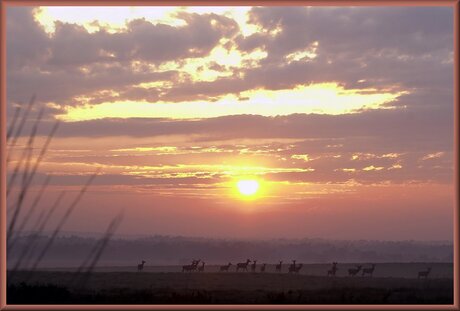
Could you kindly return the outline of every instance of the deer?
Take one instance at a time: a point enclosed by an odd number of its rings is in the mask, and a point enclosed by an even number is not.
[[[260,272],[263,273],[266,271],[266,265],[268,264],[264,263],[261,267]]]
[[[298,267],[296,264],[296,260],[293,260],[293,265],[292,263],[289,267],[289,273],[298,273],[302,267],[303,265],[304,264],[300,264]]]
[[[232,264],[230,262],[226,265],[220,266],[220,271],[222,272],[226,271],[224,272],[228,272],[230,267]]]
[[[138,264],[137,269],[138,271],[142,271],[146,262],[143,260],[142,260],[141,264]]]
[[[190,272],[196,270],[197,267],[199,262],[201,261],[199,260],[194,260],[193,259],[192,264],[188,265],[184,265],[182,268],[182,272],[186,272],[184,271]]]
[[[292,260],[293,262],[289,267],[289,273],[293,272],[295,270],[296,264],[296,260]]]
[[[337,262],[333,262],[332,265],[332,267],[329,271],[328,269],[327,276],[335,276],[338,269],[337,266]]]
[[[254,260],[252,265],[251,266],[251,272],[256,272],[256,266],[257,260]]]
[[[357,275],[359,271],[360,271],[362,267],[361,265],[357,265],[356,268],[352,268],[348,269],[348,272],[349,276],[353,276]]]
[[[247,267],[251,261],[248,258],[247,261],[244,263],[237,263],[237,267],[236,270],[238,273],[239,269],[245,270],[243,271],[247,271]]]
[[[281,272],[282,270],[282,262],[284,261],[279,261],[279,265],[278,263],[275,267],[276,272]]]
[[[427,270],[418,272],[418,279],[423,278],[427,279],[429,274],[430,274],[431,270],[431,267],[428,267]]]
[[[368,268],[364,268],[362,271],[362,276],[366,275],[364,274],[369,274],[371,278],[375,269],[375,264],[371,264],[372,267]]]
[[[201,261],[200,259],[198,260],[193,260],[192,264],[193,266],[192,270],[194,271],[197,270],[198,266],[198,265]]]
[[[202,262],[202,265],[198,267],[198,272],[204,272],[204,270],[205,262]]]

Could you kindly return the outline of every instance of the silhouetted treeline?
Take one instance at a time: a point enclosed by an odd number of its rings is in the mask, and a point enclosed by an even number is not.
[[[136,264],[141,260],[146,260],[148,265],[172,265],[189,263],[192,258],[200,258],[205,259],[207,264],[216,264],[241,261],[247,258],[256,258],[262,261],[275,263],[281,260],[288,262],[292,259],[305,263],[323,263],[338,261],[342,263],[355,262],[453,262],[453,245],[449,242],[386,241],[338,241],[315,239],[289,240],[282,239],[261,241],[195,238],[160,236],[131,239],[123,238],[113,239],[107,246],[100,259],[100,265],[131,265]],[[79,266],[84,258],[95,244],[96,238],[77,236],[62,236],[57,238],[43,259],[41,267],[58,267]],[[21,252],[21,248],[26,245],[27,235],[18,239],[18,246],[9,256],[9,264],[13,263]],[[37,244],[45,244],[50,237],[42,236],[37,240]]]

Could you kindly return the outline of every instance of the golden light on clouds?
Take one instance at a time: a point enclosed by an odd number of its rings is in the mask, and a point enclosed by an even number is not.
[[[141,67],[148,68],[152,71],[158,72],[177,71],[178,75],[178,82],[211,82],[215,81],[219,78],[239,75],[244,76],[244,72],[238,73],[237,69],[246,67],[255,68],[260,67],[260,61],[267,57],[267,52],[259,48],[255,49],[248,53],[243,53],[234,47],[226,48],[224,46],[228,41],[222,39],[210,52],[208,56],[197,58],[191,58],[183,59],[179,62],[175,61],[169,61],[156,66],[152,64],[137,62],[136,66]],[[168,85],[169,81],[156,81],[151,83],[145,82],[139,85],[141,88],[148,88],[153,85],[160,88]],[[215,68],[217,66],[220,68]]]
[[[298,86],[292,89],[278,90],[269,90],[259,89],[241,92],[239,97],[231,94],[220,97],[216,102],[204,101],[186,101],[175,103],[161,101],[154,103],[143,101],[126,101],[108,102],[96,105],[90,105],[91,100],[86,97],[84,105],[68,107],[66,113],[59,116],[62,121],[78,121],[105,118],[155,117],[160,118],[164,117],[178,119],[218,117],[223,116],[249,114],[268,116],[287,115],[296,113],[341,114],[349,113],[362,109],[377,109],[400,96],[403,92],[389,93],[376,93],[359,90],[347,90],[335,83],[323,83],[304,86]]]
[[[73,23],[83,26],[88,32],[92,33],[103,29],[112,33],[124,31],[127,22],[137,19],[144,19],[154,24],[164,24],[176,27],[184,26],[188,23],[177,15],[181,12],[204,14],[208,14],[212,13],[226,16],[232,18],[238,25],[243,36],[247,36],[259,30],[255,25],[249,24],[247,14],[251,7],[240,6],[236,7],[228,7],[222,6],[214,7],[210,6],[192,7],[163,6],[147,7],[133,6],[135,7],[99,7],[95,6],[87,7],[82,6],[74,7],[49,6],[36,9],[35,14],[35,18],[42,26],[48,34],[52,34],[55,30],[55,22],[58,21]]]
[[[306,49],[301,51],[297,51],[289,54],[285,57],[289,64],[290,63],[295,61],[308,60],[316,58],[317,54],[316,52],[318,47],[319,43],[320,42],[316,41],[311,44],[311,46]]]

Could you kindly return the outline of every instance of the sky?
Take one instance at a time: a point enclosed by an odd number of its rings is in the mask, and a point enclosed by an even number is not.
[[[9,177],[14,171],[40,109],[44,111],[34,144],[33,158],[37,158],[52,126],[59,119],[60,125],[38,170],[21,217],[25,215],[47,175],[52,181],[31,219],[50,208],[61,191],[66,191],[62,205],[70,204],[90,175],[98,171],[98,176],[65,226],[68,231],[103,232],[112,217],[122,211],[124,216],[119,232],[126,234],[151,234],[238,238],[305,238],[407,240],[452,240],[454,196],[453,175],[453,9],[448,7],[7,7],[7,98],[8,122],[12,123],[15,107],[25,107],[32,95],[36,95],[34,106],[17,144],[10,148]],[[254,194],[247,195],[237,187],[247,180],[257,185]],[[15,183],[8,203],[14,202],[19,184]],[[49,224],[50,229],[63,212],[58,210]]]

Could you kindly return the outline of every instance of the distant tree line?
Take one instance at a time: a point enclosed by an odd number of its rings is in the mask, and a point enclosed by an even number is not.
[[[334,261],[351,262],[453,262],[453,244],[448,242],[387,241],[338,241],[313,239],[293,240],[276,240],[254,241],[195,238],[160,236],[153,236],[144,238],[131,239],[121,238],[111,240],[100,259],[100,265],[131,265],[142,259],[148,260],[149,265],[177,265],[189,263],[191,258],[206,258],[207,264],[218,264],[230,261],[234,262],[248,258],[257,258],[266,262],[274,263],[284,259],[288,260],[295,258],[298,262],[309,263],[326,263]],[[43,259],[42,267],[63,266],[78,266],[94,245],[97,238],[74,236],[59,236]],[[27,247],[27,236],[21,236],[17,242],[17,248],[10,254],[9,259],[14,260],[16,255],[21,253],[21,248]],[[38,244],[46,244],[49,237],[44,235],[37,239]]]

